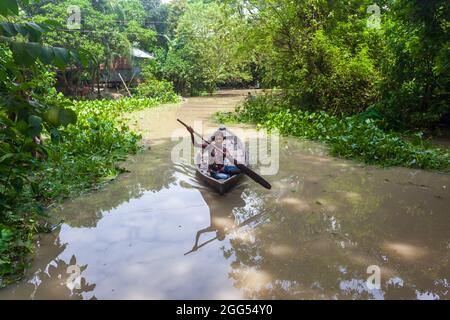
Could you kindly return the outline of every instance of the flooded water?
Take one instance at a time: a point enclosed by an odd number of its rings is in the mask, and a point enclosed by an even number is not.
[[[64,224],[53,233],[39,236],[34,264],[23,281],[0,290],[0,299],[107,299],[335,299],[448,299],[450,268],[450,175],[399,168],[366,167],[355,163],[330,157],[322,145],[290,138],[280,139],[280,169],[276,175],[266,177],[272,184],[272,190],[266,190],[248,179],[223,197],[218,195],[197,181],[191,164],[171,162],[171,153],[177,142],[170,139],[176,129],[184,134],[175,118],[191,123],[195,120],[203,120],[205,128],[215,128],[209,117],[217,110],[232,110],[246,92],[233,90],[214,97],[192,98],[180,104],[138,112],[132,116],[133,125],[144,131],[144,138],[152,148],[133,157],[125,164],[129,171],[101,190],[69,201],[52,211],[55,220],[64,219]],[[380,269],[380,287],[368,287],[367,280],[373,273],[369,267]],[[198,236],[198,248],[189,254]]]

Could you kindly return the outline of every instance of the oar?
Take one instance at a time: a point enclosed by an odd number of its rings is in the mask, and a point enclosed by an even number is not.
[[[229,230],[225,232],[225,235],[230,233],[246,225],[260,217],[267,213],[268,212],[261,212],[251,217],[240,224],[238,225],[236,225]],[[191,253],[196,251],[202,247],[218,239],[217,235],[216,237],[213,238],[209,240],[194,248],[188,252],[187,252],[183,255],[187,255]]]
[[[253,180],[261,185],[267,189],[271,189],[271,186],[269,182],[268,182],[263,178],[255,172],[243,164],[238,162],[236,159],[234,159],[230,156],[231,157],[233,161],[232,161],[239,169]],[[224,152],[208,141],[204,139],[201,135],[197,133],[189,126],[183,122],[179,119],[176,120],[181,123],[191,134],[192,140],[193,138],[192,134],[194,134],[208,144],[212,146],[218,151],[226,155]]]
[[[196,251],[202,247],[208,244],[209,243],[213,242],[215,240],[219,238],[217,236],[209,240],[194,248],[188,252],[187,252],[183,255],[187,255],[191,253]]]

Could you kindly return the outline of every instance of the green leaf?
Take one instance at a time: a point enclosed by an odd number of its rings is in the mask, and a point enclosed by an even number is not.
[[[63,68],[68,64],[70,59],[69,55],[69,51],[66,49],[57,47],[53,47],[53,51],[55,59],[54,58],[54,63],[57,67],[62,69]]]
[[[60,133],[57,129],[53,128],[50,130],[50,134],[52,142],[56,144],[60,143],[62,141],[62,137]]]
[[[18,33],[22,35],[22,36],[26,36],[28,35],[28,31],[26,27],[27,26],[24,26],[20,24],[14,23],[16,24],[13,24],[14,27],[17,32]]]
[[[40,26],[33,22],[28,22],[26,23],[25,23],[27,30],[27,31],[29,38],[30,41],[37,42],[39,41],[44,31]]]
[[[33,107],[35,111],[41,111],[41,112],[48,109],[49,108],[45,105],[36,100],[30,100],[28,101],[27,101],[29,105]]]
[[[17,122],[15,128],[20,132],[24,134],[25,134],[28,128],[28,124],[24,121],[23,122],[22,120]]]
[[[28,118],[28,122],[27,135],[31,137],[38,136],[40,133],[42,129],[42,119],[39,117],[35,115],[30,115]]]
[[[2,4],[0,7],[0,15],[7,16],[11,14],[16,15],[18,15],[19,11],[18,4],[16,0],[2,0]]]
[[[29,55],[26,49],[27,49],[26,44],[21,42],[11,42],[10,47],[11,50],[13,54],[14,61],[19,65],[23,65],[28,66],[32,64],[33,64],[36,59],[36,56]]]
[[[14,157],[14,154],[12,153],[8,153],[6,154],[1,157],[0,158],[0,163],[4,162],[4,161],[13,157]]]
[[[9,37],[13,37],[17,35],[17,31],[13,23],[7,22],[4,22],[0,23],[0,34],[3,36]]]
[[[12,240],[14,235],[14,232],[12,230],[8,229],[1,229],[0,236],[1,240],[6,241]]]
[[[26,132],[26,133],[29,137],[33,137],[38,136],[41,132],[42,130],[42,126],[35,127],[33,126],[29,126]]]
[[[60,124],[64,126],[66,126],[69,124],[75,124],[77,120],[77,116],[75,112],[73,110],[67,109],[61,109],[59,113],[59,115],[58,119]]]
[[[46,46],[42,46],[39,52],[39,59],[45,64],[52,64],[52,63],[54,59],[53,49],[50,47]]]
[[[46,20],[44,20],[42,25],[44,29],[49,30],[53,28],[61,28],[64,26],[61,23],[56,20],[48,19]]]
[[[25,44],[26,51],[29,55],[35,59],[39,57],[40,57],[41,53],[42,47],[43,46],[38,43],[33,42],[29,42]]]
[[[88,66],[90,61],[92,60],[91,55],[90,53],[85,51],[86,50],[79,50],[78,52],[78,56],[79,60],[84,67],[86,67]]]
[[[44,117],[45,121],[49,123],[54,126],[58,126],[59,124],[59,116],[60,108],[56,107],[57,106],[52,106],[45,112]]]
[[[39,117],[35,115],[30,115],[28,119],[28,122],[29,126],[34,127],[40,127],[42,123],[42,118]]]
[[[71,58],[71,60],[76,62],[81,63],[80,57],[79,57],[78,53],[72,50],[69,50],[69,58]]]

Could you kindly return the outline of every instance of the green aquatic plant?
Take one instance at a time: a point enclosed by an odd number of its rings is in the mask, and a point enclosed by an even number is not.
[[[173,85],[171,82],[164,80],[151,79],[147,79],[144,83],[139,84],[135,90],[138,96],[141,97],[156,99],[162,103],[175,103],[179,101],[179,96],[174,92]]]
[[[269,130],[278,129],[281,134],[325,142],[330,148],[331,154],[348,159],[355,159],[368,164],[376,164],[386,166],[401,166],[450,172],[450,153],[448,149],[444,150],[430,146],[421,134],[407,135],[386,129],[382,119],[378,118],[376,113],[368,113],[349,116],[333,116],[323,111],[315,112],[305,111],[283,105],[282,100],[278,95],[274,97],[263,95],[246,100],[234,113],[216,113],[217,120],[221,122],[250,122]]]

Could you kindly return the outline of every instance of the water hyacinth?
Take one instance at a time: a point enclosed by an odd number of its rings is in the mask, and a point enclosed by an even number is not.
[[[450,172],[450,151],[430,146],[420,135],[409,136],[385,129],[382,120],[372,117],[366,117],[362,114],[349,116],[335,116],[322,111],[313,112],[290,108],[285,109],[277,96],[262,95],[248,100],[233,113],[219,113],[215,116],[221,122],[250,122],[268,130],[278,129],[281,134],[294,136],[323,142],[329,145],[331,154],[348,159],[355,159],[368,164],[376,164],[386,166],[401,166]]]

